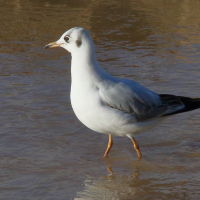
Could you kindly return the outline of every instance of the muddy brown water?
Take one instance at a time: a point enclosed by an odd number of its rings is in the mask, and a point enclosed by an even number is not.
[[[129,138],[114,137],[114,145],[107,159],[102,158],[108,142],[108,136],[94,132],[88,129],[77,120],[70,105],[70,54],[61,48],[46,50],[43,47],[50,42],[56,41],[66,30],[76,26],[86,28],[90,33],[94,41],[98,60],[103,68],[114,76],[132,79],[158,93],[168,93],[196,97],[200,97],[200,1],[196,0],[165,1],[151,0],[102,1],[92,0],[8,0],[0,0],[0,20],[1,24],[0,35],[0,148],[0,200],[68,200],[72,199],[99,200],[111,200],[189,199],[196,200],[200,198],[200,110],[189,112],[171,117],[155,128],[136,136],[144,157],[140,162]]]

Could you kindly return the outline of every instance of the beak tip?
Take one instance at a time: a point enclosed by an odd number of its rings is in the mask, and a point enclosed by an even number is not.
[[[49,45],[45,45],[44,49],[48,49],[49,47]]]
[[[53,42],[48,44],[43,48],[46,49],[57,47],[60,47],[61,44],[57,44],[57,42]]]

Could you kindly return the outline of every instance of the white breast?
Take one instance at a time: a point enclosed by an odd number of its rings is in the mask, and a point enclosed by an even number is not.
[[[78,119],[86,126],[92,130],[100,133],[117,135],[120,136],[125,136],[134,134],[142,132],[149,128],[154,126],[158,123],[157,120],[146,122],[136,122],[134,117],[120,111],[116,109],[111,108],[103,104],[101,101],[97,87],[82,87],[82,90],[78,89],[78,87],[73,87],[72,83],[71,94],[71,101],[72,107]]]

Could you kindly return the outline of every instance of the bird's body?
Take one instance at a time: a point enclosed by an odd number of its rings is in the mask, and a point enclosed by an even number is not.
[[[95,73],[94,76],[91,80],[85,79],[85,77],[94,75],[91,69],[90,74],[86,75],[87,70],[82,73],[80,71],[80,77],[76,79],[72,74],[71,99],[71,103],[74,111],[78,119],[85,125],[92,130],[100,133],[116,135],[121,136],[133,136],[134,134],[142,132],[156,125],[162,118],[155,118],[144,121],[138,121],[134,116],[122,111],[107,104],[106,94],[110,92],[118,87],[120,92],[122,86],[126,90],[126,85],[123,80],[117,79],[111,76],[104,71],[101,71],[102,77]],[[122,99],[124,94],[119,94],[122,95]],[[129,88],[127,85],[127,91]],[[124,90],[120,93],[125,92]],[[73,71],[73,64],[72,69]]]
[[[131,138],[138,153],[138,156],[141,157],[138,144],[133,138],[135,134],[143,132],[153,127],[170,115],[195,109],[200,107],[200,99],[196,98],[196,99],[171,95],[160,95],[153,92],[142,86],[138,83],[134,81],[125,79],[119,79],[112,76],[102,69],[96,59],[94,45],[89,33],[84,28],[73,28],[66,32],[65,32],[57,42],[48,44],[46,48],[50,47],[60,46],[68,50],[72,56],[71,71],[72,75],[71,94],[71,101],[72,107],[78,119],[86,126],[94,131],[110,135],[110,144],[105,154],[107,155],[112,145],[112,135],[123,136],[127,136]]]

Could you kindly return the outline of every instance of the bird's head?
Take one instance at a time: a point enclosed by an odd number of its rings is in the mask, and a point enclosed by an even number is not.
[[[72,53],[75,51],[79,51],[78,50],[83,48],[84,46],[88,46],[88,44],[93,44],[92,40],[88,32],[83,28],[75,27],[65,32],[58,41],[50,43],[44,47],[46,49],[56,47],[62,47],[68,51]]]

